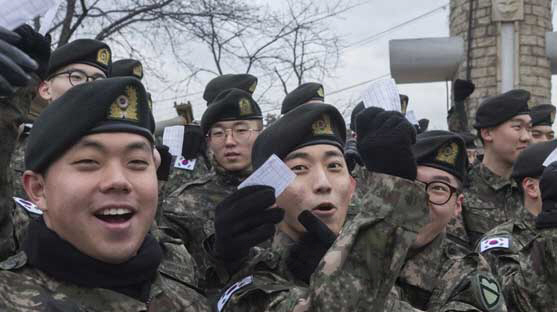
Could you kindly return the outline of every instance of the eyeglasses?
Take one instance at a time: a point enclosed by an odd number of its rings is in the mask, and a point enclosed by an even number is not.
[[[448,202],[454,193],[457,192],[457,188],[448,184],[449,183],[438,181],[433,181],[426,184],[426,192],[428,195],[428,200],[432,203],[438,205],[442,205]]]
[[[66,71],[54,74],[49,79],[55,78],[55,77],[63,75],[67,75],[69,81],[72,86],[75,86],[87,82],[105,79],[107,77],[101,76],[103,75],[90,76],[88,75],[84,72],[80,70],[68,70],[70,71]]]
[[[251,136],[253,132],[257,132],[262,130],[260,129],[255,129],[249,128],[245,125],[237,125],[231,128],[227,128],[215,127],[210,129],[207,136],[215,143],[220,144],[224,143],[225,139],[227,135],[231,135],[239,142],[243,142],[248,140]]]

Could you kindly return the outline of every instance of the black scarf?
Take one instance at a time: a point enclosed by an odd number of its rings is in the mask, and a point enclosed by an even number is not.
[[[162,251],[158,242],[148,233],[136,256],[121,264],[109,264],[93,258],[82,253],[69,243],[61,238],[54,232],[48,228],[42,218],[30,221],[27,237],[23,244],[23,249],[27,255],[29,264],[58,280],[89,288],[106,288],[124,294],[146,303],[148,298],[151,284],[156,275],[157,270],[162,258]]]

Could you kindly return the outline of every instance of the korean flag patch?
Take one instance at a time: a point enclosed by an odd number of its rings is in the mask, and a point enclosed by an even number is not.
[[[491,249],[498,248],[503,248],[508,249],[510,246],[510,241],[509,237],[501,236],[492,236],[494,237],[489,237],[482,240],[480,244],[480,252],[484,252]]]

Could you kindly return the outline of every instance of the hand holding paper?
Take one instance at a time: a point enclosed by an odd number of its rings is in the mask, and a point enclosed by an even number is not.
[[[253,185],[266,185],[274,188],[275,192],[275,197],[278,197],[295,178],[296,176],[284,163],[283,161],[273,154],[266,162],[238,186],[238,189]]]

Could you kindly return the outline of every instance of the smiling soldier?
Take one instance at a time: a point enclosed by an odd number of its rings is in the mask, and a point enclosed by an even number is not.
[[[153,223],[157,201],[156,167],[161,163],[153,147],[154,120],[148,106],[146,93],[142,84],[136,78],[114,78],[75,86],[47,107],[35,123],[30,135],[25,157],[24,187],[29,197],[43,211],[43,216],[30,222],[26,239],[21,252],[0,264],[0,309],[4,311],[82,311],[202,311],[206,309],[204,297],[175,277],[170,278],[160,266],[164,252],[157,240],[148,233]],[[119,114],[123,107],[127,113]]]

